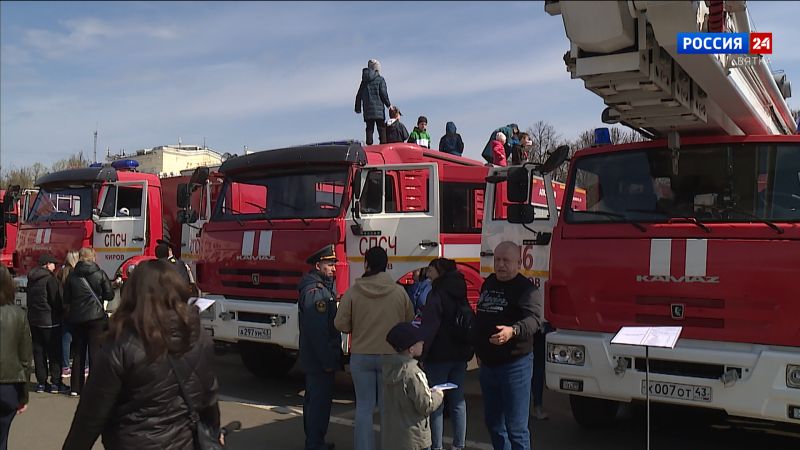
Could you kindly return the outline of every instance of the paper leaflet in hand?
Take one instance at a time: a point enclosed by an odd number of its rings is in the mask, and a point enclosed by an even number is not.
[[[458,387],[456,384],[450,383],[442,383],[444,384],[439,384],[432,387],[431,388],[431,389],[436,390],[440,390],[444,391],[445,390],[454,389]]]
[[[209,308],[213,304],[214,304],[216,300],[199,297],[191,297],[187,300],[189,305],[195,305],[199,308],[200,312],[202,312]]]

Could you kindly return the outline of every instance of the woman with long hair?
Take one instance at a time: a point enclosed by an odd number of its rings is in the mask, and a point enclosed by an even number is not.
[[[64,320],[62,324],[62,377],[71,375],[71,367],[70,360],[71,356],[72,328],[68,320]],[[65,286],[68,278],[79,261],[79,252],[74,250],[67,253],[64,264],[59,271],[57,275],[62,287]]]
[[[9,271],[4,265],[0,264],[0,450],[7,450],[7,442],[12,421],[16,415],[26,411],[28,400],[28,395],[26,384],[30,377],[30,362],[32,358],[32,340],[29,325],[25,311],[14,304],[14,281]]]
[[[456,331],[457,314],[462,307],[468,307],[466,280],[462,273],[458,271],[455,261],[447,258],[437,258],[430,262],[428,269],[428,276],[432,281],[432,287],[427,302],[421,311],[421,328],[425,337],[424,352],[420,359],[424,364],[424,369],[430,386],[449,382],[457,385],[457,388],[445,391],[445,397],[452,421],[453,429],[453,449],[461,449],[465,447],[466,433],[466,404],[464,394],[464,383],[468,361],[473,357],[473,349],[467,339]],[[431,450],[443,449],[443,404],[430,415],[430,422],[432,443]]]
[[[92,372],[86,383],[63,450],[90,450],[100,434],[105,448],[121,450],[194,449],[190,411],[197,411],[201,422],[218,434],[220,417],[217,399],[217,381],[213,369],[213,343],[200,324],[198,308],[187,304],[191,288],[166,261],[152,260],[138,264],[123,289],[120,306],[112,317],[103,345],[92,362]],[[181,388],[191,404],[191,409],[181,393]]]

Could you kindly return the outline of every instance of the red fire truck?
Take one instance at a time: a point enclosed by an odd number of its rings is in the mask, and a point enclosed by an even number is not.
[[[185,176],[160,179],[155,175],[137,172],[138,162],[131,160],[121,160],[105,166],[71,169],[45,175],[35,182],[40,189],[25,223],[20,225],[16,251],[14,255],[14,266],[19,277],[18,284],[23,290],[26,285],[25,275],[35,266],[40,255],[46,251],[62,261],[69,251],[91,246],[96,251],[98,264],[118,286],[139,261],[153,258],[157,240],[167,235],[177,242],[181,239],[181,228],[176,201],[181,184],[186,186],[193,177]]]
[[[683,54],[676,51],[676,31],[751,31],[743,2],[547,2],[546,11],[561,15],[572,47],[565,60],[573,78],[579,78],[609,106],[603,116],[606,123],[621,122],[654,138],[648,142],[601,146],[577,152],[571,161],[566,195],[585,189],[586,203],[582,210],[566,204],[553,233],[550,278],[545,287],[546,317],[558,330],[547,337],[547,386],[570,395],[573,416],[586,427],[603,426],[614,420],[619,403],[644,400],[647,395],[660,402],[720,410],[730,415],[800,424],[800,303],[795,282],[800,276],[800,140],[784,99],[790,90],[782,76],[774,76],[760,56],[754,66],[730,65],[735,55]],[[611,338],[622,326],[682,326],[682,335],[674,349],[650,348],[648,384],[644,347],[611,345]]]
[[[0,262],[8,268],[13,269],[12,264],[12,257],[16,244],[18,223],[20,219],[19,198],[20,186],[12,186],[7,190],[0,190]]]
[[[303,273],[309,269],[304,259],[326,244],[333,243],[338,257],[336,287],[340,296],[362,272],[365,251],[374,246],[383,246],[389,254],[389,272],[396,280],[405,280],[413,270],[426,265],[439,255],[455,259],[467,280],[471,302],[476,302],[481,281],[479,264],[480,234],[487,169],[479,162],[404,143],[362,147],[358,142],[348,142],[302,146],[259,152],[230,159],[218,169],[224,181],[209,222],[202,226],[200,260],[197,264],[197,280],[206,297],[216,299],[204,323],[218,342],[238,343],[244,366],[259,376],[281,376],[293,366],[298,346],[297,285]]]

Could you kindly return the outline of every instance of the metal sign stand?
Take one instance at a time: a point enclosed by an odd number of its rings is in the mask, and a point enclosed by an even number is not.
[[[618,333],[613,337],[611,343],[616,344],[637,346],[645,348],[645,382],[644,386],[646,401],[646,449],[650,450],[650,400],[649,389],[650,385],[649,372],[649,347],[670,348],[674,348],[682,330],[682,327],[622,327]]]

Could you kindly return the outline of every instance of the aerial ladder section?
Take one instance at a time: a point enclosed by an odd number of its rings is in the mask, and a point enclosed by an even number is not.
[[[786,135],[796,133],[797,127],[785,99],[791,97],[791,87],[784,73],[772,73],[764,55],[746,55],[746,64],[741,64],[742,55],[716,54],[678,54],[677,34],[683,32],[715,32],[748,33],[752,31],[745,1],[616,1],[593,2],[573,1],[545,1],[545,11],[551,15],[561,15],[571,47],[563,58],[572,77],[582,79],[586,88],[601,97],[607,106],[602,118],[605,123],[622,123],[653,139],[673,131],[689,135]]]

